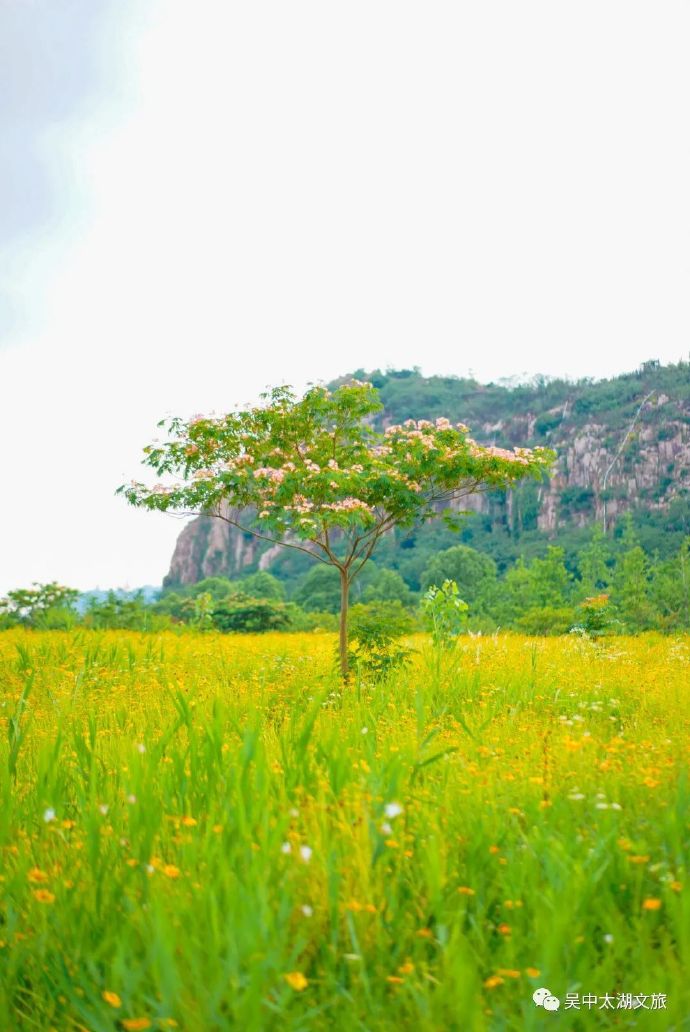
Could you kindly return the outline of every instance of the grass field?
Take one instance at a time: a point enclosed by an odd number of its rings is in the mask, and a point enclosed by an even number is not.
[[[466,640],[455,661],[437,659],[420,638],[412,667],[374,687],[355,683],[342,690],[332,671],[334,640],[328,635],[241,636],[13,631],[0,634],[0,1010],[1,1030],[236,1029],[435,1030],[690,1028],[690,903],[687,883],[690,642],[687,638],[617,638],[599,646],[577,639],[529,639],[512,635]],[[558,1013],[534,1006],[531,993],[544,985],[562,1001]],[[626,993],[646,995],[643,1007],[624,1006]],[[566,1006],[566,994],[577,994],[580,1008]]]

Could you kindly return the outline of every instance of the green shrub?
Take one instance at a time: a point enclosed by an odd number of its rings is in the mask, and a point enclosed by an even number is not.
[[[400,644],[400,639],[414,631],[416,626],[412,614],[398,601],[389,601],[353,605],[350,610],[349,626],[350,634],[350,661],[363,672],[378,677],[405,663],[412,652]]]
[[[223,632],[238,632],[253,633],[274,630],[287,630],[291,625],[290,611],[285,604],[267,599],[258,599],[237,593],[215,605],[211,613],[211,618],[214,628]]]
[[[560,635],[568,633],[572,627],[575,619],[575,610],[571,607],[563,607],[546,606],[532,608],[526,611],[515,620],[515,628],[525,634],[538,636],[547,635]]]

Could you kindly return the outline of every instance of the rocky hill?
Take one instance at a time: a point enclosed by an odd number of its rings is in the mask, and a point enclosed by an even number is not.
[[[479,441],[501,445],[547,445],[558,453],[555,476],[543,484],[526,484],[507,494],[478,495],[468,501],[477,514],[468,532],[474,546],[495,551],[501,541],[504,549],[517,555],[522,547],[560,538],[597,520],[611,530],[624,512],[630,510],[638,523],[657,528],[654,547],[663,547],[663,531],[690,533],[690,363],[662,367],[652,360],[637,371],[608,380],[575,382],[538,378],[529,383],[480,384],[473,380],[451,377],[422,377],[417,370],[354,372],[354,377],[370,380],[379,389],[384,406],[381,424],[441,416],[467,423]],[[234,576],[252,569],[272,569],[280,565],[282,552],[215,519],[201,517],[188,524],[179,536],[165,585],[191,584],[210,575]],[[444,535],[444,531],[426,528],[426,533]]]

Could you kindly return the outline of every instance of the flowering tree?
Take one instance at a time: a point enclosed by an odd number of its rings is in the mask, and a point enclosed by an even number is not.
[[[368,383],[352,381],[332,391],[315,385],[300,400],[286,387],[278,387],[265,394],[259,407],[210,418],[198,416],[186,421],[174,417],[167,425],[168,441],[145,448],[145,463],[160,475],[178,479],[150,487],[135,481],[118,489],[134,506],[186,514],[211,515],[269,542],[302,551],[339,571],[341,584],[340,657],[343,676],[348,677],[347,616],[350,584],[372,555],[381,536],[397,526],[412,526],[443,514],[449,519],[457,518],[457,500],[478,490],[505,488],[526,477],[540,478],[553,459],[544,449],[510,451],[476,444],[463,424],[452,425],[447,419],[409,421],[378,432],[371,417],[382,408],[377,391]]]

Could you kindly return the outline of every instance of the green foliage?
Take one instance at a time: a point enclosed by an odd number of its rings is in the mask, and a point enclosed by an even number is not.
[[[6,628],[19,623],[29,627],[47,629],[68,629],[73,626],[76,619],[74,605],[79,595],[79,591],[51,582],[44,585],[34,581],[34,587],[27,589],[18,589],[8,592],[7,596],[0,600],[0,618]]]
[[[577,612],[578,622],[573,630],[581,632],[594,639],[600,638],[612,631],[615,621],[614,611],[607,593],[587,598],[581,604]]]
[[[215,607],[223,604],[214,599],[210,591],[203,591],[186,600],[183,610],[190,624],[197,629],[203,631],[211,630],[215,626],[213,618]]]
[[[422,589],[441,585],[446,581],[454,581],[472,612],[484,612],[490,604],[496,583],[497,571],[495,562],[489,557],[466,545],[457,545],[440,552],[428,561],[421,577]]]
[[[155,607],[147,604],[141,591],[131,597],[123,597],[111,590],[104,599],[91,598],[82,619],[84,626],[99,629],[123,629],[145,631],[158,631],[169,627],[171,623],[170,618],[156,611]]]
[[[453,580],[445,580],[441,586],[433,585],[427,589],[422,599],[421,608],[426,625],[437,648],[446,649],[453,647],[458,636],[465,631],[469,606],[460,598],[458,586]]]
[[[291,627],[291,610],[283,603],[264,598],[252,598],[240,593],[228,597],[225,601],[215,604],[210,615],[213,627],[222,632],[237,632],[254,633],[275,630],[285,630]]]
[[[575,611],[573,607],[544,605],[527,609],[514,620],[513,627],[525,634],[537,636],[560,635],[567,633],[572,627],[575,617]]]
[[[586,596],[595,596],[606,588],[610,581],[609,563],[610,559],[610,548],[608,540],[600,524],[596,523],[593,528],[591,538],[588,544],[582,549],[578,558],[578,567],[580,574],[580,591]]]
[[[277,601],[284,601],[286,596],[285,585],[269,572],[261,570],[231,582],[231,592],[237,591],[253,598],[266,599]]]
[[[307,611],[319,611],[338,612],[340,605],[340,579],[337,569],[319,564],[311,567],[299,581],[293,596],[293,601]]]
[[[363,604],[382,602],[398,602],[400,606],[411,607],[415,601],[415,596],[398,572],[374,567],[368,581],[363,587],[361,596]]]
[[[649,598],[655,613],[655,621],[663,630],[678,630],[690,627],[690,536],[683,543],[677,554],[662,562],[658,562],[652,569],[649,591]]]
[[[654,623],[654,611],[650,596],[650,561],[640,545],[631,519],[629,514],[624,521],[621,541],[622,551],[617,558],[612,581],[612,599],[616,606],[626,629],[633,632],[639,631],[652,627]]]
[[[408,661],[412,651],[399,643],[400,638],[411,633],[416,629],[414,620],[399,600],[363,604],[357,604],[352,607],[350,613],[350,659],[361,672],[378,678]]]

